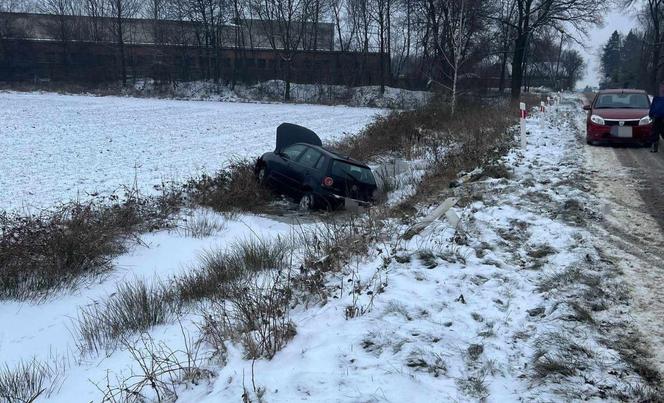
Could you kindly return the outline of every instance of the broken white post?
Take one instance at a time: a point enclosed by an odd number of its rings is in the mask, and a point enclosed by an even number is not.
[[[414,225],[404,233],[403,238],[407,240],[410,239],[445,214],[458,202],[458,198],[452,197],[447,199],[422,220]],[[458,220],[456,224],[458,225]]]
[[[526,104],[522,102],[520,104],[520,118],[521,140],[521,146],[522,148],[526,148],[527,143],[526,138],[526,117],[527,115]]]

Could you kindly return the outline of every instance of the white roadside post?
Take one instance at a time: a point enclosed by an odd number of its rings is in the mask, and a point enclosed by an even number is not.
[[[521,146],[522,148],[526,148],[527,143],[526,138],[526,120],[527,112],[526,105],[523,101],[520,104],[520,118],[521,140]]]

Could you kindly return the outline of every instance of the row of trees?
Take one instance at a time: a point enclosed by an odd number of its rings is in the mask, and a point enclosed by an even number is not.
[[[271,21],[263,26],[272,46],[284,62],[286,81],[290,81],[288,66],[298,49],[315,48],[317,30],[306,30],[307,26],[323,22],[332,23],[335,31],[334,48],[341,51],[380,52],[382,65],[389,68],[380,68],[382,86],[394,80],[406,85],[424,81],[447,89],[454,100],[460,91],[471,83],[488,77],[495,78],[489,86],[497,86],[502,93],[509,85],[513,97],[517,99],[531,74],[549,74],[552,85],[562,88],[572,86],[583,67],[579,54],[567,49],[572,38],[581,36],[594,24],[598,23],[608,3],[594,0],[145,0],[0,0],[0,11],[34,11],[62,16],[61,33],[67,35],[67,15],[83,15],[91,17],[111,17],[114,22],[110,28],[120,53],[122,77],[127,78],[124,57],[126,19],[137,17],[164,20],[195,22],[200,29],[195,36],[199,46],[212,53],[229,43],[223,43],[222,27],[248,20]],[[237,30],[236,44],[242,42],[241,30]],[[562,42],[551,43],[555,35],[562,36]],[[541,66],[552,66],[556,69],[543,72]],[[214,74],[215,66],[209,69]]]
[[[600,57],[600,71],[601,75],[600,88],[614,87],[624,88],[627,87],[646,89],[652,94],[659,94],[660,86],[664,81],[664,0],[626,0],[623,5],[630,7],[637,12],[637,28],[631,30],[626,34],[615,31],[602,49]]]
[[[637,30],[630,30],[626,36],[615,30],[607,42],[603,47],[600,56],[601,77],[600,82],[600,88],[636,88],[649,89],[649,69],[647,61],[649,52],[642,33]]]

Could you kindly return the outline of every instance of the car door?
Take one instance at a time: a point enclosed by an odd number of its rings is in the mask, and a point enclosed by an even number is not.
[[[295,175],[293,171],[292,164],[307,148],[307,146],[303,144],[295,144],[285,148],[277,154],[272,167],[271,167],[273,179],[279,184],[288,188],[283,190],[288,192],[292,188],[296,188],[296,183],[293,177]]]
[[[314,190],[317,179],[319,175],[316,175],[317,171],[316,166],[322,157],[322,153],[314,148],[308,146],[305,151],[298,157],[298,159],[291,162],[293,180],[296,184],[298,192],[302,193],[308,190]]]

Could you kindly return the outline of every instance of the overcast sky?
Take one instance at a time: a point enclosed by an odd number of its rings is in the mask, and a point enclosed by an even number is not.
[[[604,26],[594,29],[590,33],[590,39],[586,48],[578,47],[581,51],[588,65],[585,77],[576,85],[580,88],[584,88],[586,85],[597,86],[599,82],[599,55],[602,47],[607,41],[612,33],[616,30],[625,34],[632,28],[636,26],[635,10],[621,9],[612,10],[604,19]]]

